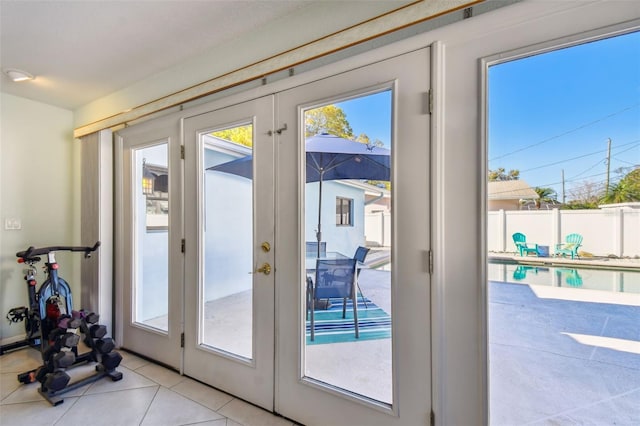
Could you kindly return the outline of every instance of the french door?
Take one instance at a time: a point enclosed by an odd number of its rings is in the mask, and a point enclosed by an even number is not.
[[[129,249],[124,262],[129,289],[124,292],[127,313],[123,345],[173,366],[181,365],[185,374],[264,408],[305,424],[406,425],[427,424],[431,409],[431,380],[429,180],[429,48],[419,50],[334,75],[328,73],[270,92],[255,91],[260,95],[249,101],[246,95],[201,106],[170,116],[154,132],[152,123],[121,132],[124,183],[125,207],[123,234]],[[354,257],[360,246],[368,249],[367,259],[359,263],[352,282],[355,298],[342,315],[342,300],[312,298],[317,256]],[[144,310],[140,300],[147,294],[136,288],[163,265],[168,280],[151,280],[155,294],[168,296],[167,313]],[[312,147],[311,139],[359,141],[360,154],[349,154],[335,174],[327,171],[334,166],[322,161],[343,148]],[[382,172],[374,174],[358,167],[381,156]],[[156,253],[165,247],[157,238],[160,231],[166,233],[166,257]],[[144,259],[147,254],[153,259],[149,273]],[[173,173],[180,169],[180,187]],[[178,140],[182,141],[184,161],[181,156]],[[153,179],[153,188],[144,178]]]
[[[182,354],[180,348],[183,312],[183,257],[181,252],[182,224],[182,167],[180,157],[181,136],[179,123],[175,120],[156,120],[129,128],[116,133],[116,157],[121,163],[119,170],[121,184],[116,186],[119,203],[117,221],[117,231],[120,242],[116,256],[122,304],[117,311],[122,319],[122,347],[152,358],[178,370],[181,366]]]
[[[276,272],[274,268],[274,167],[273,96],[257,99],[184,119],[185,171],[185,236],[186,240],[184,373],[269,410],[273,410],[274,367],[274,293]],[[215,169],[239,159],[249,160],[241,165],[247,173],[235,174]]]
[[[281,129],[286,123],[289,130],[279,136],[276,179],[276,238],[277,244],[276,325],[277,333],[275,411],[308,425],[408,425],[427,424],[431,410],[429,224],[429,49],[422,49],[282,92],[277,95],[277,124]],[[359,338],[351,328],[353,321],[341,320],[342,306],[338,305],[336,315],[321,326],[330,329],[335,322],[349,329],[345,332],[336,329],[322,336],[323,328],[316,328],[314,341],[310,340],[305,281],[308,270],[304,249],[305,241],[315,241],[318,233],[327,250],[353,257],[358,245],[368,246],[370,259],[357,276]],[[344,169],[344,179],[325,181],[321,187],[309,177],[318,159],[304,143],[318,110],[338,106],[350,117],[355,139],[367,144],[369,154],[375,157],[391,152],[389,181],[369,180],[365,175],[349,174],[354,168]],[[350,158],[354,163],[366,163],[368,153]],[[318,215],[318,204],[330,205]],[[381,131],[385,123],[389,126],[388,135]]]

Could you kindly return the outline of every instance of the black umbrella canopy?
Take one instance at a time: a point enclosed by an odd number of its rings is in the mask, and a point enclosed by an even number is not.
[[[322,182],[328,180],[353,179],[380,180],[385,181],[390,180],[390,150],[380,147],[353,141],[326,133],[322,133],[306,139],[305,145],[306,157],[306,182],[319,182],[319,192],[318,225],[316,233],[318,244],[317,256],[320,254],[321,228]],[[206,170],[218,171],[237,175],[252,179],[253,171],[252,155],[210,167]]]

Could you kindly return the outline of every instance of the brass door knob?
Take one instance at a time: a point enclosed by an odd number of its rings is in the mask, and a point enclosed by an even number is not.
[[[264,273],[265,275],[269,275],[271,272],[271,265],[268,263],[264,263],[261,267],[257,269],[257,272]]]

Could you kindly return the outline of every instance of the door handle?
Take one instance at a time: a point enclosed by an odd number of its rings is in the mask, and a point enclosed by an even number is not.
[[[258,268],[256,272],[263,273],[268,276],[271,272],[271,266],[270,264],[265,262],[260,268]]]

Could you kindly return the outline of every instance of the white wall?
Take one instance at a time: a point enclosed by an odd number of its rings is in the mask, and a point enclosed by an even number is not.
[[[516,250],[511,236],[517,232],[524,233],[527,237],[527,242],[550,246],[551,254],[556,244],[562,242],[567,234],[576,233],[582,235],[584,239],[579,251],[585,251],[598,256],[612,255],[629,257],[640,256],[640,210],[605,209],[601,210],[555,210],[523,211],[495,211],[488,212],[487,242],[489,251],[502,252],[512,252]]]
[[[387,247],[391,245],[391,213],[387,212],[375,212],[377,213],[365,214],[365,234],[366,244],[370,246],[380,246]]]
[[[4,93],[0,93],[0,283],[0,318],[4,318],[10,308],[29,304],[21,267],[16,261],[15,253],[31,246],[79,245],[79,229],[80,205],[79,194],[80,158],[80,144],[72,138],[73,116],[71,111],[36,102]],[[80,302],[80,275],[81,253],[61,253],[57,257],[60,267],[60,275],[67,279],[72,288],[75,309]],[[24,332],[24,324],[10,326],[7,321],[0,321],[0,339],[22,336]],[[4,224],[7,217],[21,220],[22,230],[4,230]],[[41,284],[46,277],[40,268],[37,280]]]
[[[303,7],[261,27],[255,28],[247,34],[228,40],[204,54],[186,61],[119,91],[94,101],[76,110],[74,116],[75,128],[143,104],[234,70],[302,45],[351,26],[355,22],[362,22],[408,3],[406,0],[395,1],[367,1],[365,8],[361,2],[332,2]]]
[[[327,243],[327,251],[333,251],[352,256],[358,247],[365,244],[364,236],[365,232],[364,215],[364,190],[331,181],[325,181],[323,184],[321,224],[322,240]],[[311,182],[305,185],[305,239],[308,243],[317,241],[316,233],[318,221],[318,195],[319,183]],[[337,196],[353,199],[353,226],[336,226],[336,200]]]

